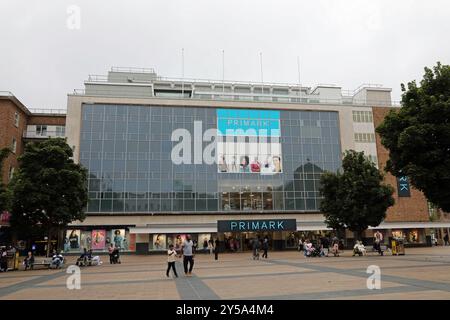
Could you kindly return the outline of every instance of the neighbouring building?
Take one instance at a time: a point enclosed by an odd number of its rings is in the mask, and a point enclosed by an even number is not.
[[[29,141],[37,141],[51,137],[65,137],[65,109],[32,109],[28,108],[16,97],[10,92],[4,91],[0,91],[0,148],[9,147],[12,152],[10,154],[4,162],[0,175],[0,179],[4,184],[8,184],[18,167],[18,158],[24,151],[24,145]],[[7,233],[10,214],[7,212],[1,212],[0,227],[0,242],[5,241],[10,237]]]

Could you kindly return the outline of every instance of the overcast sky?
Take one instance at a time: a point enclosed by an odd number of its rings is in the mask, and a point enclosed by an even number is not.
[[[225,50],[225,79],[259,81],[261,77],[259,53],[263,53],[263,77],[265,82],[281,82],[298,83],[297,56],[300,56],[300,77],[303,85],[313,86],[319,83],[336,84],[346,89],[354,89],[362,83],[380,83],[393,89],[393,99],[398,100],[400,96],[400,83],[421,78],[424,66],[432,66],[438,61],[450,64],[450,0],[417,1],[413,0],[316,0],[312,1],[216,0],[154,0],[148,1],[126,0],[69,0],[0,0],[0,90],[12,91],[28,108],[66,108],[67,93],[82,87],[88,74],[104,74],[113,66],[136,67],[153,67],[160,76],[181,77],[181,47],[185,53],[185,77],[196,78],[222,79],[222,50]],[[67,12],[69,5],[77,5],[81,11],[80,29],[69,29],[67,23],[72,16]]]

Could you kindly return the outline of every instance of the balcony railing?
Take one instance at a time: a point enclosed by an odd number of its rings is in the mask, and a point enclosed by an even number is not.
[[[57,131],[53,131],[37,132],[34,130],[25,130],[23,133],[23,138],[34,139],[43,139],[59,137],[65,138],[65,132]]]

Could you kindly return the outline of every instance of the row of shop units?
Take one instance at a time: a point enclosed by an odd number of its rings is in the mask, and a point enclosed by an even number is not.
[[[124,225],[120,226],[86,226],[78,227],[74,226],[65,232],[64,243],[64,253],[78,253],[86,249],[91,249],[95,252],[107,252],[110,246],[118,247],[123,252],[141,254],[164,253],[172,243],[176,249],[180,249],[187,235],[190,235],[196,246],[198,252],[209,252],[218,239],[222,252],[239,252],[251,250],[251,241],[256,238],[268,238],[271,250],[293,250],[298,247],[299,239],[308,239],[314,242],[324,237],[333,238],[337,234],[323,223],[311,222],[298,222],[293,219],[269,219],[267,220],[237,220],[219,221],[215,224],[182,224],[170,225],[166,224],[143,226]],[[364,232],[363,241],[366,245],[372,245],[374,231],[379,230],[383,235],[385,243],[389,244],[391,239],[396,238],[402,239],[406,246],[431,246],[437,244],[441,244],[445,234],[450,233],[450,223],[413,222],[390,223],[386,222],[375,228],[370,228]],[[341,239],[345,247],[352,247],[356,238],[353,232],[345,231],[345,239]]]

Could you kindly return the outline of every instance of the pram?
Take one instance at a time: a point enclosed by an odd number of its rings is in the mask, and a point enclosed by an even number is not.
[[[260,249],[254,249],[253,252],[253,260],[259,260],[260,258]]]
[[[311,247],[305,249],[305,256],[308,257],[321,257],[322,255],[322,250],[321,252],[320,248],[316,248],[315,246],[311,246]]]

